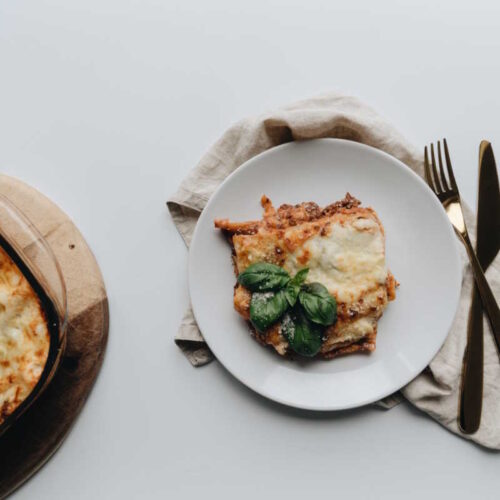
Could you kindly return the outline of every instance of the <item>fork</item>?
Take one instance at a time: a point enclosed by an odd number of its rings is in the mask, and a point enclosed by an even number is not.
[[[431,159],[431,166],[429,165],[428,150],[426,145],[425,150],[424,164],[427,183],[437,196],[442,204],[455,230],[465,247],[469,258],[476,283],[483,306],[491,326],[494,335],[498,343],[500,336],[500,310],[470,241],[462,210],[460,195],[453,172],[446,139],[443,140],[448,179],[446,177],[443,166],[440,141],[437,142],[437,149],[439,165],[439,175],[436,164],[433,144],[430,145]]]

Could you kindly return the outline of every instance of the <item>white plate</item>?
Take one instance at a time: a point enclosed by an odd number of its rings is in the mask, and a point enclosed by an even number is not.
[[[229,176],[210,199],[197,224],[190,248],[189,263],[189,286],[193,310],[198,324],[210,348],[225,368],[244,384],[264,396],[281,403],[305,409],[324,410],[346,409],[370,403],[388,395],[405,385],[423,370],[440,348],[452,323],[458,303],[462,274],[457,241],[443,208],[424,181],[398,160],[374,148],[345,140],[321,139],[312,141],[282,145],[251,159]],[[386,263],[400,283],[395,301],[390,303],[379,323],[376,351],[368,355],[358,354],[330,360],[287,361],[255,341],[245,323],[233,308],[233,289],[235,282],[229,245],[212,222],[217,217],[240,221],[259,219],[262,213],[260,198],[263,193],[269,196],[275,205],[313,201],[322,206],[343,198],[347,191],[377,211],[386,231]]]

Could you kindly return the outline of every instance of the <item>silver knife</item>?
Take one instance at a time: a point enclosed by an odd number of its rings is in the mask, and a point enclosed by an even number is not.
[[[479,295],[475,286],[472,293],[472,302],[469,314],[467,330],[467,346],[464,354],[460,395],[459,419],[459,425],[463,433],[470,434],[476,432],[479,427],[481,419],[483,387],[483,312]],[[500,191],[497,170],[492,148],[489,142],[483,140],[480,145],[479,154],[479,183],[477,223],[476,253],[484,272],[495,258],[500,248]],[[500,353],[499,339],[495,338]]]

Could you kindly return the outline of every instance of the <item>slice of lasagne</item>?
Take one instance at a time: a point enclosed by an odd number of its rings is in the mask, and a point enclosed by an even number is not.
[[[4,249],[0,246],[0,425],[27,398],[41,377],[48,355],[50,344],[50,337],[47,323],[42,305],[39,298],[23,274]]]
[[[265,196],[260,199],[265,212],[261,221],[233,222],[226,219],[215,219],[215,227],[225,232],[232,247],[235,272],[237,276],[254,263],[263,262],[274,264],[283,268],[292,276],[302,269],[308,268],[306,283],[321,283],[337,301],[337,315],[335,323],[325,328],[322,337],[322,344],[317,356],[331,358],[343,354],[374,350],[376,345],[377,323],[389,301],[395,298],[396,281],[385,265],[385,237],[383,227],[374,209],[361,207],[359,201],[347,193],[344,199],[322,208],[312,202],[305,202],[294,206],[285,204],[276,209],[269,198]],[[273,346],[280,355],[290,354],[290,346],[279,320],[265,331],[258,331],[248,322],[259,342]],[[250,306],[252,295],[248,289],[237,283],[234,292],[234,307],[243,318],[250,321]]]

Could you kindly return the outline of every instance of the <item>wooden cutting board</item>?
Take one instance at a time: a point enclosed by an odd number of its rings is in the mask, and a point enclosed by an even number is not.
[[[84,238],[68,216],[46,197],[33,188],[14,178],[0,175],[0,192],[18,207],[33,223],[50,245],[60,264],[67,288],[68,312],[67,346],[58,372],[45,392],[23,416],[0,439],[0,498],[4,498],[36,472],[47,461],[63,442],[92,388],[102,364],[108,336],[109,318],[108,303],[105,287],[99,267]]]

